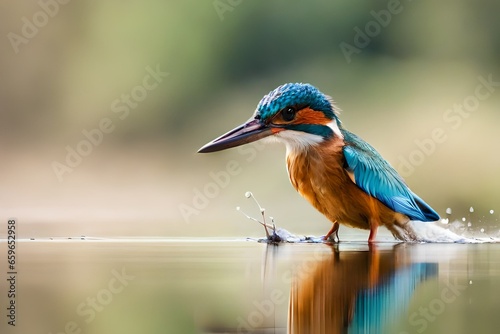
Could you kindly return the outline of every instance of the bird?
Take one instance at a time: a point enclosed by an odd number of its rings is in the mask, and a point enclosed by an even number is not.
[[[340,110],[330,96],[323,93],[313,85],[306,83],[286,83],[274,89],[261,99],[249,120],[201,147],[197,152],[204,153],[216,152],[256,141],[261,139],[278,141],[286,145],[286,164],[291,184],[300,194],[332,223],[332,227],[322,239],[329,241],[338,239],[339,224],[354,228],[369,230],[368,243],[375,242],[378,226],[385,226],[396,239],[407,242],[421,241],[409,221],[432,222],[441,219],[436,211],[410,189],[404,180],[392,166],[368,143],[344,127],[340,119]]]
[[[405,316],[420,285],[438,275],[438,263],[417,263],[408,261],[407,248],[400,244],[387,248],[379,249],[377,244],[370,244],[368,250],[362,252],[359,245],[339,250],[337,245],[331,245],[332,253],[324,252],[311,267],[307,275],[295,274],[290,289],[288,315],[288,327],[290,333],[390,333],[394,325],[394,320]]]

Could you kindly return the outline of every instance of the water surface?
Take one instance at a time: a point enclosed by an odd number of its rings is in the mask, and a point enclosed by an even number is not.
[[[365,242],[342,242],[338,245],[316,244],[292,244],[270,245],[250,241],[226,239],[116,239],[112,240],[46,239],[19,241],[17,246],[16,327],[7,325],[7,279],[2,279],[0,301],[2,310],[1,333],[251,333],[497,333],[500,326],[500,244],[411,244],[379,243],[370,248]]]

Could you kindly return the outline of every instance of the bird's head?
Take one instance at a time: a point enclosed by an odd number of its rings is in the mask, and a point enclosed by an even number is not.
[[[279,86],[261,99],[253,116],[245,123],[241,125],[203,146],[198,152],[205,153],[218,151],[242,145],[267,137],[271,137],[285,143],[289,150],[302,150],[335,136],[342,137],[339,127],[341,126],[337,111],[333,104],[332,99],[310,84],[296,83],[290,83]]]

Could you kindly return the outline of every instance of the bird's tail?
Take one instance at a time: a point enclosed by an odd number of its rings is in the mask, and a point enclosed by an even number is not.
[[[427,222],[431,222],[439,220],[440,218],[439,214],[433,209],[417,195],[416,194],[412,192],[412,195],[415,201],[415,202],[423,215],[423,217],[426,219],[422,219],[422,221]]]

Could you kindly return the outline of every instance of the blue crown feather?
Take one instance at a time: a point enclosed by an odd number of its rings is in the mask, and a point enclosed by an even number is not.
[[[330,97],[322,93],[315,87],[309,84],[301,83],[288,83],[278,87],[262,98],[257,107],[256,115],[257,113],[262,119],[266,119],[275,115],[281,110],[287,106],[302,105],[306,105],[315,110],[323,112],[328,119],[335,119],[339,122]]]

